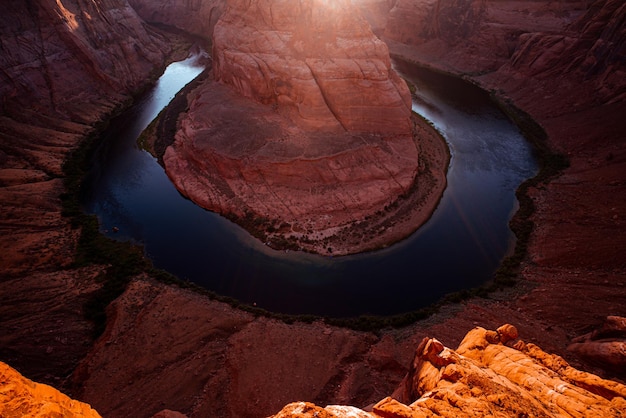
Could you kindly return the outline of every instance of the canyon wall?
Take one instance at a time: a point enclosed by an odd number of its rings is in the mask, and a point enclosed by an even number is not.
[[[417,47],[430,55],[429,61],[435,65],[445,64],[455,66],[462,72],[477,74],[496,70],[508,61],[519,46],[519,38],[522,34],[539,32],[562,33],[567,30],[568,25],[586,10],[589,2],[585,0],[575,0],[556,2],[546,2],[523,0],[500,1],[494,0],[397,0],[390,11],[386,28],[382,36],[387,40]]]
[[[525,35],[508,53],[517,63],[506,62],[504,48],[494,57],[488,48],[417,36],[389,42],[393,52],[440,69],[467,76],[530,113],[547,131],[549,144],[566,155],[571,165],[560,176],[528,190],[535,208],[529,250],[514,290],[446,306],[428,320],[399,329],[385,329],[375,333],[356,332],[318,322],[288,324],[241,311],[192,292],[148,281],[133,283],[109,310],[110,318],[105,335],[92,346],[92,326],[84,317],[84,297],[102,286],[97,278],[103,266],[71,268],[78,233],[61,214],[61,162],[91,128],[92,118],[114,107],[124,89],[113,91],[103,87],[91,96],[93,86],[108,85],[88,70],[70,81],[85,87],[66,99],[49,91],[47,80],[69,84],[61,73],[52,71],[58,58],[67,59],[73,72],[90,66],[73,44],[60,41],[54,27],[66,25],[65,12],[43,13],[59,5],[97,6],[108,19],[90,9],[75,16],[89,16],[123,44],[126,38],[107,27],[108,23],[124,33],[135,25],[111,17],[126,14],[123,2],[5,2],[1,17],[2,105],[0,128],[1,205],[0,254],[0,359],[39,380],[67,386],[66,377],[82,362],[74,375],[74,394],[96,406],[105,416],[148,416],[165,408],[206,416],[268,416],[293,401],[368,406],[391,394],[413,363],[412,354],[424,336],[435,335],[446,347],[458,346],[467,330],[479,325],[493,330],[505,321],[516,325],[525,340],[566,358],[571,365],[609,377],[624,379],[623,369],[607,361],[594,337],[588,344],[574,338],[588,333],[611,315],[626,316],[626,268],[623,258],[626,169],[624,138],[626,109],[620,90],[623,67],[623,28],[620,1],[587,2],[589,13],[577,2],[510,1],[483,3],[496,8],[508,7],[511,25],[525,26],[552,15],[553,25]],[[430,3],[422,2],[389,17],[389,37],[402,28],[429,26],[413,16],[427,16]],[[537,48],[519,49],[523,39],[536,46],[553,35],[583,49],[563,56],[556,41],[549,60],[539,59],[544,51]],[[5,74],[31,70],[34,78],[16,89]],[[582,65],[567,65],[579,56],[602,63],[585,72]],[[562,6],[554,14],[528,13],[525,9]],[[552,388],[556,402],[573,389],[569,386]],[[42,46],[54,39],[58,47],[41,55]],[[78,115],[78,123],[63,115],[66,106]],[[49,102],[58,104],[53,117],[48,117]],[[609,69],[611,83],[603,84],[604,69]],[[93,52],[97,58],[108,53],[106,48]],[[10,57],[37,57],[17,60],[9,64]],[[161,42],[153,35],[148,35],[155,46]],[[581,38],[583,32],[597,37]]]
[[[50,252],[47,244],[56,245],[66,240],[56,200],[62,191],[60,183],[61,166],[68,153],[99,120],[146,82],[150,75],[163,64],[168,47],[164,39],[148,29],[125,1],[111,1],[104,4],[81,0],[55,1],[40,0],[32,2],[10,1],[0,19],[2,41],[0,45],[0,91],[1,103],[0,181],[2,185],[3,229],[0,240],[0,259],[7,275],[24,268],[67,263],[67,251]],[[37,236],[43,228],[49,228],[47,240],[38,239],[34,242],[28,237],[30,232]],[[35,189],[42,195],[36,196]]]
[[[210,40],[212,36],[214,27],[224,10],[227,0],[129,0],[129,4],[133,7],[142,19],[149,23],[156,23],[169,25],[191,34],[197,35],[206,39]]]
[[[39,0],[4,2],[0,22],[0,296],[0,356],[15,367],[36,372],[30,376],[50,382],[53,376],[68,375],[89,348],[92,326],[84,317],[82,307],[87,296],[101,285],[93,280],[101,267],[71,268],[79,231],[71,227],[70,220],[62,216],[61,196],[65,193],[62,165],[68,156],[107,114],[124,102],[162,66],[169,47],[164,38],[154,32],[141,21],[126,1]]]
[[[263,224],[258,233],[265,242],[279,248],[302,249],[319,253],[348,254],[383,246],[407,236],[429,217],[445,184],[446,149],[433,143],[437,133],[411,117],[411,99],[407,85],[392,68],[387,46],[372,33],[367,23],[349,1],[304,0],[287,2],[274,0],[240,1],[231,0],[214,29],[212,78],[188,95],[187,112],[180,117],[175,139],[162,157],[166,171],[180,192],[201,206],[230,217],[248,229],[252,223]],[[417,212],[416,198],[401,201],[402,210],[387,210],[416,189],[424,203],[419,216],[403,216],[408,211]],[[422,170],[434,179],[417,188],[419,156],[431,170]],[[376,216],[377,224],[366,231],[355,229],[354,224]],[[395,212],[402,212],[404,223],[388,220]]]

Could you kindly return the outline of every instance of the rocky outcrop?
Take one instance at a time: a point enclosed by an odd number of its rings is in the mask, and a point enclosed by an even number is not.
[[[173,1],[169,0],[129,0],[129,4],[133,7],[141,18],[147,22],[163,24],[175,27],[187,33],[194,34],[207,39],[211,39],[214,27],[224,10],[226,4],[226,0],[180,0]]]
[[[249,2],[232,0],[214,30],[213,71],[216,82],[209,80],[188,96],[188,112],[180,118],[174,144],[167,149],[163,158],[166,171],[180,191],[201,206],[231,217],[273,246],[337,254],[353,253],[382,246],[407,236],[429,217],[445,185],[446,149],[437,144],[436,133],[426,126],[416,126],[411,117],[409,89],[391,67],[387,48],[370,30],[368,25],[347,1],[304,0],[293,2],[260,0]],[[423,170],[428,180],[418,182],[419,157],[430,160],[430,170]],[[369,220],[357,231],[352,225]]]
[[[100,418],[99,414],[87,404],[72,399],[50,386],[32,381],[24,377],[19,372],[0,361],[0,417],[61,417]]]
[[[370,413],[353,407],[333,406],[321,408],[309,403],[296,403],[288,405],[272,418],[299,417],[382,417],[387,418],[507,416],[560,417],[602,416],[621,417],[626,405],[626,386],[572,368],[560,357],[546,353],[534,344],[517,341],[517,330],[512,325],[503,325],[496,332],[477,327],[468,333],[456,350],[447,349],[436,339],[425,338],[416,350],[416,355],[409,372],[393,396],[385,398],[373,406]]]

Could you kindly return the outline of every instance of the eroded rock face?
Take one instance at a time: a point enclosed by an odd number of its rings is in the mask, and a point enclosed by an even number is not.
[[[41,0],[25,1],[4,1],[0,21],[0,274],[2,300],[0,328],[0,357],[39,380],[68,375],[87,349],[93,325],[83,317],[82,307],[88,294],[99,287],[93,280],[100,268],[71,269],[79,229],[71,228],[69,219],[62,216],[61,195],[65,192],[62,165],[69,154],[92,129],[96,123],[147,81],[155,67],[160,67],[169,48],[163,39],[144,24],[125,0],[92,1],[76,0]]]
[[[125,0],[108,1],[104,3],[78,0],[42,0],[33,2],[11,1],[6,4],[0,20],[0,95],[2,103],[0,109],[0,182],[0,190],[2,230],[0,234],[0,261],[6,274],[24,263],[28,257],[34,265],[67,262],[65,251],[59,250],[39,261],[32,254],[46,254],[48,249],[41,247],[42,241],[57,244],[66,244],[69,238],[62,232],[63,222],[59,218],[62,181],[58,178],[61,173],[61,166],[69,151],[92,129],[92,125],[144,83],[156,66],[160,66],[168,49],[163,40],[148,29]],[[29,232],[39,235],[45,230],[46,237],[33,238]],[[19,224],[12,226],[13,220],[20,218]],[[20,238],[14,239],[17,230]]]
[[[0,362],[0,417],[56,417],[73,417],[100,418],[99,414],[87,404],[70,398],[53,387],[43,384],[34,382],[26,378],[5,363]]]
[[[603,365],[609,369],[618,371],[626,369],[626,318],[617,316],[609,316],[600,328],[589,333],[581,336],[574,339],[568,349],[593,362]]]
[[[410,111],[410,95],[406,85],[391,68],[387,46],[373,35],[368,24],[352,6],[349,0],[306,0],[292,1],[270,0],[245,1],[231,0],[225,13],[215,28],[213,53],[215,79],[234,87],[239,93],[265,104],[276,105],[288,112],[290,117],[300,125],[319,130],[411,135]]]
[[[163,158],[167,173],[180,191],[201,206],[234,217],[242,224],[260,221],[264,228],[279,232],[280,240],[287,238],[292,246],[318,252],[340,254],[362,251],[382,244],[361,243],[363,236],[379,235],[358,233],[351,238],[339,235],[354,223],[384,212],[416,184],[420,151],[410,110],[411,99],[406,83],[392,70],[386,45],[373,35],[367,23],[348,1],[303,0],[299,1],[258,0],[252,2],[232,0],[214,30],[213,65],[214,81],[209,80],[188,96],[188,113],[180,118],[174,144],[167,149]],[[445,182],[446,151],[438,148],[432,167],[435,187],[420,190],[427,198],[426,213],[435,205]],[[423,220],[403,229],[405,237],[418,227]],[[384,232],[390,228],[390,223],[374,228]]]
[[[585,11],[588,2],[583,1],[553,2],[530,2],[522,0],[499,1],[495,0],[398,0],[390,12],[387,25],[383,35],[385,39],[407,45],[418,46],[428,55],[428,60],[435,65],[445,64],[463,72],[478,73],[495,70],[508,61],[517,48],[520,34],[539,32],[563,32],[571,21]]]
[[[321,408],[309,403],[296,403],[288,405],[273,418],[322,416],[329,417],[383,417],[387,418],[430,417],[523,416],[550,417],[601,416],[621,416],[626,406],[626,386],[572,368],[560,357],[546,353],[535,345],[519,341],[513,345],[517,337],[517,330],[512,325],[504,325],[495,332],[478,327],[469,332],[456,350],[448,349],[435,339],[425,338],[416,350],[416,355],[408,374],[393,396],[384,399],[374,405],[371,412],[365,412],[356,408],[332,406]]]
[[[210,39],[213,33],[213,29],[225,7],[226,0],[178,0],[174,1],[168,0],[129,0],[129,3],[146,22],[154,23],[158,23],[170,25],[189,33],[195,34],[205,38]]]

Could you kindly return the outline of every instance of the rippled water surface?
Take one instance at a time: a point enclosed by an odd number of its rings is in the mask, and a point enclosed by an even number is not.
[[[419,88],[412,108],[431,121],[445,137],[452,154],[447,187],[439,206],[428,223],[409,238],[384,250],[352,256],[335,258],[271,250],[226,219],[196,206],[178,193],[154,158],[137,147],[136,140],[140,133],[181,88],[203,70],[195,55],[186,60],[170,65],[155,87],[131,109],[113,122],[104,136],[85,184],[85,211],[99,215],[103,230],[112,237],[140,242],[155,265],[212,290],[270,310],[288,313],[307,313],[336,316],[350,316],[364,314],[393,314],[414,310],[434,302],[447,293],[476,286],[488,280],[515,240],[507,224],[516,207],[515,190],[521,182],[535,173],[536,167],[530,148],[518,130],[498,109],[484,92],[465,82],[397,62],[397,70]],[[111,232],[115,226],[120,232]]]

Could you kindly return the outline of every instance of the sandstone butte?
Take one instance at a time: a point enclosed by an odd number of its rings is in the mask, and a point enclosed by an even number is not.
[[[59,387],[109,417],[151,416],[165,409],[181,411],[189,416],[258,417],[272,415],[291,402],[300,400],[322,405],[371,405],[391,394],[405,376],[416,348],[425,335],[435,336],[447,346],[457,347],[468,330],[478,325],[491,330],[506,322],[515,325],[524,339],[562,357],[574,368],[624,382],[624,341],[614,329],[626,315],[625,224],[626,125],[625,6],[622,0],[547,2],[520,0],[451,1],[441,0],[364,0],[358,3],[392,54],[466,78],[525,111],[546,131],[544,145],[565,155],[570,165],[519,194],[533,201],[526,254],[515,277],[519,282],[511,291],[443,306],[436,315],[403,328],[361,332],[330,325],[321,321],[288,323],[252,314],[192,292],[143,276],[133,280],[107,309],[107,331],[98,339],[93,338],[93,325],[85,316],[84,305],[104,286],[100,278],[108,264],[75,265],[79,232],[62,213],[62,194],[66,191],[61,164],[105,116],[143,86],[168,53],[171,34],[163,34],[144,21],[173,25],[208,38],[194,22],[214,22],[225,2],[136,0],[126,1],[35,0],[5,2],[0,18],[0,319],[0,359],[32,379]]]
[[[228,0],[226,9],[213,28],[212,76],[188,95],[188,111],[180,119],[173,144],[166,149],[163,159],[167,174],[181,192],[202,207],[224,214],[246,227],[273,247],[300,249],[326,254],[347,254],[384,246],[407,236],[420,226],[432,213],[445,186],[447,151],[435,132],[411,114],[411,97],[408,87],[392,68],[387,46],[373,34],[368,23],[348,0],[250,1]]]
[[[548,354],[535,345],[518,340],[518,330],[507,323],[494,331],[478,327],[468,332],[456,350],[449,349],[436,339],[426,337],[419,344],[408,372],[394,393],[365,410],[345,405],[334,405],[320,407],[308,402],[296,402],[288,404],[272,418],[304,417],[331,418],[375,418],[476,417],[494,416],[509,417],[618,417],[626,415],[626,386],[573,368],[559,356]],[[5,364],[0,362],[0,416],[8,418],[20,416],[45,417],[100,417],[89,405],[72,400],[52,387],[30,381]],[[152,418],[185,417],[181,412],[164,410],[155,414]]]

